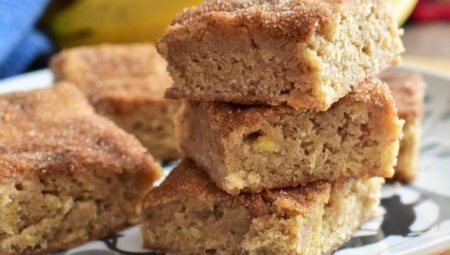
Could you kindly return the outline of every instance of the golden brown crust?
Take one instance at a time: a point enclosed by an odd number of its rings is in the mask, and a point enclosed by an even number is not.
[[[201,103],[191,102],[187,102],[195,107],[202,107],[209,117],[211,115],[211,125],[218,128],[223,136],[242,127],[254,126],[263,121],[277,122],[284,113],[294,112],[301,114],[310,111],[306,109],[296,110],[290,107],[281,105],[279,106],[255,105],[237,105],[222,103],[200,102]],[[352,92],[333,105],[332,108],[344,104],[351,104],[357,102],[362,102],[368,105],[372,109],[381,108],[386,110],[391,114],[395,112],[394,102],[388,87],[377,78],[373,77],[367,79],[353,90]]]
[[[109,103],[120,111],[122,105],[131,104],[141,104],[144,102],[155,102],[165,101],[163,96],[165,89],[171,85],[172,81],[166,70],[166,63],[159,55],[153,45],[149,44],[132,44],[130,45],[105,45],[86,47],[81,47],[65,50],[53,57],[50,64],[57,80],[63,80],[71,82],[78,86],[90,99],[95,104],[102,101]]]
[[[274,213],[282,217],[293,214],[295,215],[307,212],[307,210],[323,197],[328,195],[331,184],[324,182],[317,182],[301,187],[278,190],[267,190],[257,194],[242,194],[238,196],[231,196],[217,188],[215,184],[210,180],[207,174],[197,168],[191,160],[187,159],[183,159],[181,163],[174,169],[163,183],[148,194],[143,203],[144,209],[159,204],[164,204],[176,201],[183,201],[189,197],[195,197],[199,199],[210,201],[220,201],[227,204],[244,206],[253,214],[259,216]]]
[[[278,0],[274,1],[262,0],[252,1],[250,0],[246,1],[234,0],[230,1],[214,0],[208,0],[201,4],[195,7],[189,8],[178,14],[171,27],[170,26],[165,35],[185,32],[191,29],[201,29],[207,26],[203,24],[220,24],[224,26],[247,27],[266,31],[274,37],[284,36],[298,38],[298,40],[304,40],[316,29],[331,19],[338,11],[342,7],[343,3],[351,1],[339,0],[316,1],[312,0],[292,1],[282,1]]]
[[[387,71],[379,75],[383,81],[387,83],[392,93],[396,106],[398,110],[399,117],[403,119],[420,118],[423,116],[424,106],[424,95],[426,84],[424,80],[421,75],[417,73],[396,71]]]
[[[90,100],[97,112],[108,115],[113,114],[128,114],[143,106],[148,107],[165,105],[169,106],[178,107],[179,103],[177,100],[170,100],[164,99],[164,91],[171,85],[171,80],[169,76],[151,76],[143,78],[132,78],[120,80],[113,80],[101,81],[99,87],[101,88],[90,96]]]
[[[132,77],[145,77],[149,75],[166,74],[164,60],[159,56],[152,44],[142,44],[110,45],[106,44],[104,45],[79,47],[65,50],[54,56],[50,63],[58,80],[63,79],[69,80],[75,83],[85,83],[103,79],[116,79]]]
[[[147,172],[148,177],[154,180],[158,178],[160,173],[153,159],[134,137],[130,136],[106,119],[95,114],[93,110],[84,97],[73,85],[63,83],[51,88],[22,93],[13,93],[0,96],[0,180],[12,179],[23,177],[35,177],[42,174],[71,172],[75,173],[89,170],[104,171],[116,173],[139,171]]]

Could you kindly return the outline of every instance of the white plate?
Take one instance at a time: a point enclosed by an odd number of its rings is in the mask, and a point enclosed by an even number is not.
[[[426,113],[423,125],[423,134],[419,164],[419,176],[416,182],[411,185],[405,186],[386,185],[383,190],[382,210],[385,215],[366,223],[348,244],[335,253],[336,255],[383,254],[397,254],[401,255],[418,254],[436,254],[450,249],[450,74],[435,71],[415,66],[408,66],[401,69],[419,72],[423,75],[428,84],[426,96]],[[79,255],[156,254],[142,249],[142,241],[138,227],[133,227],[114,236],[97,241],[90,242],[71,250],[58,253],[58,255]],[[54,80],[49,70],[42,70],[0,81],[0,93],[26,90],[48,86]],[[165,166],[166,173],[170,171],[171,166]]]

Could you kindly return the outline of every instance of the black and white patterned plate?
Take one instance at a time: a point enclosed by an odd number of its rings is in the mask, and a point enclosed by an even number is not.
[[[423,75],[428,84],[426,95],[426,112],[423,124],[423,133],[419,166],[420,170],[418,180],[411,185],[405,186],[390,184],[383,187],[383,196],[380,216],[365,224],[345,246],[334,254],[339,255],[380,254],[386,255],[427,254],[433,254],[450,249],[450,73],[443,73],[414,66],[408,66],[401,69],[419,72]],[[111,237],[87,243],[71,250],[58,253],[57,255],[156,255],[157,253],[142,249],[142,240],[138,227],[132,227]],[[43,70],[0,81],[0,93],[44,87],[51,83],[52,77],[48,70]],[[165,174],[169,172],[173,164],[165,166]]]

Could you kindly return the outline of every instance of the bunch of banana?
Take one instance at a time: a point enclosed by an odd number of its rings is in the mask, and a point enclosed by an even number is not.
[[[177,12],[186,7],[200,3],[203,0],[73,0],[70,4],[53,15],[49,22],[50,28],[58,45],[62,47],[67,47],[90,44],[107,43],[155,42],[162,34],[165,28],[170,24]],[[397,13],[400,25],[404,23],[412,11],[418,0],[392,0]],[[53,0],[60,3],[62,0]]]
[[[75,0],[68,6],[55,14],[49,22],[50,28],[57,44],[62,47],[68,47],[80,45],[106,43],[155,42],[162,34],[165,28],[170,24],[177,12],[186,7],[200,3],[202,0]]]

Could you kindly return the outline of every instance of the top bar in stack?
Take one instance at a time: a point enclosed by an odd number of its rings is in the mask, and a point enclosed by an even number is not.
[[[246,104],[260,103],[274,105],[286,103],[295,108],[304,108],[318,110],[326,110],[335,102],[344,96],[366,78],[399,61],[399,54],[403,50],[396,22],[392,15],[388,0],[327,0],[323,1],[303,0],[260,0],[256,1],[244,0],[221,1],[217,0],[208,0],[199,6],[187,9],[180,13],[157,45],[158,50],[168,61],[168,69],[174,81],[174,85],[165,93],[168,98],[185,98],[196,101],[221,101]]]

